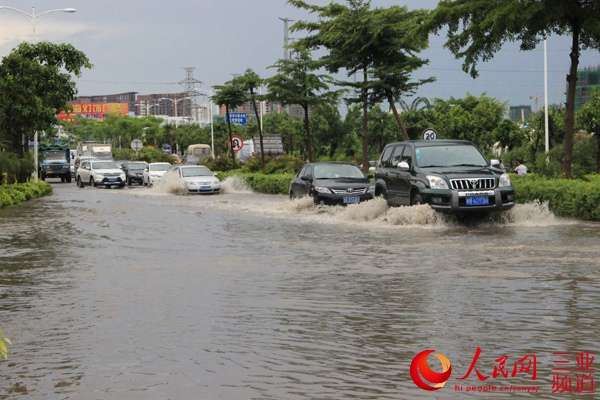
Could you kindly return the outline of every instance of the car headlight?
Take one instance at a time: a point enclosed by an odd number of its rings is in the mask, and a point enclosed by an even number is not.
[[[320,187],[316,186],[318,187],[314,187],[314,191],[319,192],[317,193],[327,194],[331,194],[331,190],[328,188],[324,187]]]
[[[96,174],[95,177],[96,180],[102,180],[104,179],[104,175],[100,174]]]
[[[428,175],[427,178],[429,182],[429,185],[431,189],[448,189],[448,185],[444,179],[438,176],[432,175]]]
[[[123,172],[121,175],[120,173],[120,178],[123,180],[127,179],[126,178],[126,176]]]
[[[508,174],[505,173],[501,175],[499,179],[499,187],[507,187],[511,186],[511,182],[510,178]]]

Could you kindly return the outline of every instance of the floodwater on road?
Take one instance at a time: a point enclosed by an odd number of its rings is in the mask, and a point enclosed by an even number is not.
[[[482,350],[476,368],[490,379],[484,383],[540,386],[537,394],[497,393],[494,398],[564,398],[564,394],[552,394],[553,352],[600,351],[600,225],[557,219],[543,205],[522,205],[501,217],[468,226],[438,215],[425,206],[388,209],[380,199],[352,207],[314,207],[310,201],[255,194],[228,182],[227,193],[216,196],[179,196],[150,189],[102,190],[55,184],[52,196],[0,211],[0,327],[13,343],[8,361],[0,361],[0,399],[338,399],[489,398],[489,394],[463,394],[455,391],[454,384],[480,385],[475,373],[462,382],[478,346]],[[451,359],[453,371],[448,386],[432,394],[415,387],[408,370],[415,353],[433,348]],[[535,353],[537,360],[536,380],[525,373],[514,378],[490,377],[499,357],[509,355],[506,369],[512,371],[512,360]]]

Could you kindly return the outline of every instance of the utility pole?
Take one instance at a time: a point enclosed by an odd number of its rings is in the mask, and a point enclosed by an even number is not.
[[[285,60],[289,60],[290,58],[289,43],[289,23],[294,21],[292,19],[279,17],[279,18],[283,23],[283,59]]]
[[[547,155],[550,149],[549,140],[549,122],[548,99],[548,69],[547,46],[547,39],[544,39],[544,97],[545,105],[544,112],[545,134],[545,151]]]

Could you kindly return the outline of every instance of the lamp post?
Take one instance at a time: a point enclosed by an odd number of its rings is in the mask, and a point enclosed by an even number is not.
[[[29,19],[32,26],[33,36],[34,42],[38,41],[37,40],[37,24],[39,19],[44,16],[49,14],[56,13],[75,13],[77,10],[74,8],[52,9],[43,11],[38,13],[35,7],[31,7],[31,13],[20,9],[8,6],[0,6],[0,10],[7,10],[15,12]],[[38,166],[39,162],[38,147],[38,133],[36,130],[34,133],[34,180],[37,181],[38,179]]]
[[[544,109],[545,143],[545,153],[548,154],[550,149],[549,150],[550,145],[549,140],[549,121],[548,98],[548,69],[547,46],[547,39],[544,39],[544,45],[543,43],[544,51],[544,103],[545,101]]]

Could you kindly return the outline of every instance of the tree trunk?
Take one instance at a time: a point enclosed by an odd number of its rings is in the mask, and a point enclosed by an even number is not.
[[[314,156],[312,143],[312,139],[310,125],[309,112],[309,108],[308,104],[302,105],[304,112],[304,126],[305,132],[306,152],[309,162],[314,162]]]
[[[259,111],[258,111],[254,92],[251,88],[250,92],[253,106],[257,123],[259,135],[259,139],[261,156],[261,165],[264,169],[265,163],[265,156],[264,151],[263,136],[262,125],[260,121]]]
[[[363,115],[362,138],[362,157],[363,159],[362,164],[362,168],[365,173],[368,172],[369,166],[368,139],[368,86],[367,88],[368,80],[368,70],[365,66],[363,69],[363,86],[361,90],[361,94],[363,105]]]
[[[229,105],[227,104],[225,105],[226,109],[226,116],[228,128],[229,144],[229,150],[232,161],[234,165],[236,164],[235,155],[235,154],[232,147],[232,129],[230,120],[230,116]]]
[[[572,158],[574,138],[575,122],[575,98],[576,92],[577,74],[580,52],[579,46],[580,28],[576,23],[572,28],[572,41],[570,57],[571,61],[569,74],[567,77],[567,99],[566,104],[565,127],[564,153],[563,162],[563,173],[568,178],[572,178]]]
[[[406,127],[402,121],[397,109],[394,99],[392,95],[388,90],[386,93],[388,101],[388,102],[396,120],[396,122],[403,136],[404,140],[410,140]]]

